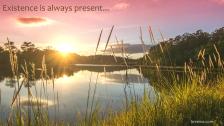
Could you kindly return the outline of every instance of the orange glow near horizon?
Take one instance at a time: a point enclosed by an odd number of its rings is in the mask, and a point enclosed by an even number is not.
[[[56,49],[62,53],[66,54],[72,52],[73,50],[71,46],[69,44],[65,43],[60,43],[62,44],[57,45]]]
[[[60,38],[54,38],[57,39],[53,41],[55,41],[54,45],[55,49],[59,51],[63,56],[65,56],[69,53],[75,52],[77,51],[74,47],[75,43],[74,42],[75,40],[69,37],[63,36],[58,37]]]
[[[56,48],[59,52],[60,52],[61,56],[65,58],[66,57],[67,58],[69,53],[70,53],[74,50],[71,48],[72,47],[66,44],[62,44],[60,45]]]

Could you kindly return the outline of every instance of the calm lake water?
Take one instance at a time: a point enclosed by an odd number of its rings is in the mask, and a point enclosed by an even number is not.
[[[53,87],[52,81],[48,80],[46,87],[43,87],[40,80],[35,83],[31,88],[32,95],[37,98],[41,98],[43,102],[43,106],[48,105],[49,110],[49,114],[52,119],[56,117],[57,119],[62,120],[73,120],[78,113],[76,112],[85,113],[87,104],[88,92],[90,92],[90,107],[94,91],[95,89],[95,98],[94,107],[97,103],[102,111],[107,108],[111,108],[115,111],[119,111],[121,109],[125,106],[125,97],[127,94],[129,101],[132,95],[138,96],[140,99],[144,92],[144,88],[149,92],[151,100],[155,98],[155,93],[153,87],[150,86],[148,79],[142,77],[136,69],[128,69],[127,71],[125,70],[110,72],[91,72],[87,70],[77,71],[69,76],[64,75],[54,80],[54,90]],[[0,82],[0,88],[1,92],[0,99],[0,118],[4,120],[8,115],[10,111],[10,106],[12,99],[16,83],[15,81],[9,78],[5,78],[4,80]],[[20,96],[21,102],[24,108],[28,107],[27,106],[26,102],[27,96],[27,88],[23,86],[20,92]],[[45,94],[43,89],[47,89],[46,90]],[[58,98],[59,104],[57,101],[57,94]],[[39,95],[42,94],[42,96]]]

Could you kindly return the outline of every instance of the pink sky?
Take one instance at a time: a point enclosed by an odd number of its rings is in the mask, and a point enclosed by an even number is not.
[[[147,44],[150,44],[147,30],[147,26],[151,25],[155,33],[160,29],[166,38],[172,37],[187,32],[193,32],[199,29],[210,32],[216,29],[224,26],[224,0],[112,0],[73,0],[71,3],[71,0],[48,0],[34,0],[36,1],[24,0],[0,0],[0,18],[1,16],[0,25],[0,47],[4,41],[5,43],[7,37],[19,44],[25,41],[31,41],[41,47],[51,46],[56,47],[62,43],[66,43],[74,49],[74,51],[82,54],[94,52],[99,33],[102,28],[105,30],[103,36],[104,36],[102,45],[105,43],[109,30],[112,25],[115,25],[115,30],[111,40],[113,43],[115,34],[120,39],[124,40],[125,43],[140,43],[139,38],[139,27],[142,26],[144,31],[144,37]],[[101,5],[106,9],[110,9],[110,11],[100,12],[81,12],[77,13],[49,12],[3,12],[2,6],[5,5],[41,5],[64,5],[68,6],[81,5]]]

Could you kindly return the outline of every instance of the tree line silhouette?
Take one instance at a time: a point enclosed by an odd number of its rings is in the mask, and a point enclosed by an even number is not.
[[[116,57],[116,61],[113,55],[98,55],[82,56],[75,53],[69,53],[65,55],[63,55],[60,51],[53,49],[49,48],[41,49],[37,48],[34,43],[30,42],[23,42],[20,47],[15,46],[15,42],[9,41],[8,39],[8,42],[7,42],[2,45],[0,45],[0,66],[1,72],[0,70],[0,75],[4,75],[5,74],[10,75],[11,73],[9,50],[13,53],[16,54],[18,61],[19,71],[23,71],[21,66],[25,64],[25,63],[28,64],[28,69],[31,65],[29,64],[34,64],[37,69],[42,67],[43,62],[43,58],[48,69],[53,68],[55,72],[63,73],[61,71],[68,67],[72,67],[69,65],[76,64],[97,64],[110,65],[114,64],[119,65],[124,64],[124,59],[121,57]],[[80,67],[76,69],[73,70],[77,71],[82,69],[86,69],[87,68]],[[125,58],[129,62],[134,62],[135,60]]]
[[[183,66],[185,63],[190,64],[197,64],[200,60],[198,59],[203,58],[204,58],[205,61],[209,61],[209,56],[211,60],[215,61],[216,59],[215,55],[217,55],[217,50],[219,54],[221,59],[223,59],[224,55],[224,27],[218,29],[211,33],[205,32],[201,30],[199,30],[194,33],[186,33],[182,35],[179,35],[174,38],[169,38],[171,39],[162,42],[150,48],[147,55],[146,55],[142,58],[139,59],[140,63],[148,64],[152,65],[159,64],[157,65],[176,66]],[[203,53],[203,57],[200,57],[199,58],[199,53]]]

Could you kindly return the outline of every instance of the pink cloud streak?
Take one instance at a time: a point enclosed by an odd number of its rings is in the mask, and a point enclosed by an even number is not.
[[[122,10],[126,9],[131,5],[129,3],[123,2],[119,2],[121,3],[116,3],[113,8],[116,10]]]
[[[20,23],[25,24],[29,24],[42,23],[48,21],[46,19],[38,17],[27,17],[29,18],[25,17],[20,17],[16,19],[18,20],[17,21]]]

